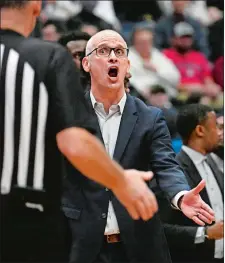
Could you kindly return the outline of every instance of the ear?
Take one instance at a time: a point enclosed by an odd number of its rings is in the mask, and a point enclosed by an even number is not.
[[[90,72],[90,65],[89,58],[88,57],[84,57],[82,60],[82,65],[85,72]]]
[[[33,13],[35,17],[39,17],[42,9],[42,1],[38,0],[39,1],[31,1],[33,4]]]
[[[198,137],[203,137],[205,134],[205,130],[204,126],[201,125],[197,125],[195,129],[195,131]]]
[[[128,60],[127,75],[130,71],[130,60]]]

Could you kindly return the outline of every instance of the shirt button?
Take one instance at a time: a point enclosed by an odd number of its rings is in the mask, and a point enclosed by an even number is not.
[[[104,190],[108,192],[110,190],[108,188],[104,188],[106,189]]]
[[[101,218],[102,216],[102,220],[103,219],[107,218],[107,214],[106,213],[102,213]]]

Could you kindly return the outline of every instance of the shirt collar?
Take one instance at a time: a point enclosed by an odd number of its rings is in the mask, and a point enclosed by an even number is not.
[[[123,96],[117,105],[113,105],[110,107],[115,106],[119,106],[120,113],[123,114],[123,112],[125,107],[127,96],[125,91]],[[103,103],[97,102],[91,90],[90,92],[90,96],[92,105],[94,109],[96,109],[94,108],[98,105],[102,105],[103,107]]]
[[[193,163],[198,164],[202,163],[205,159],[206,161],[206,156],[202,154],[199,152],[198,152],[187,146],[183,145],[182,148],[182,149],[190,158],[193,162]]]

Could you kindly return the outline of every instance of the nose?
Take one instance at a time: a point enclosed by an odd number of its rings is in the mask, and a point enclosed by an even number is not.
[[[114,50],[112,50],[109,56],[109,62],[117,62],[118,59],[117,58],[115,54]]]

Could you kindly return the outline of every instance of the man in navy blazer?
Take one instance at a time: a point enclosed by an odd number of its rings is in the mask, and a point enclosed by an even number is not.
[[[104,143],[107,153],[126,169],[135,169],[154,172],[153,180],[147,183],[153,191],[159,186],[167,195],[173,206],[181,210],[185,215],[201,225],[212,221],[214,217],[213,211],[201,199],[199,193],[204,187],[203,180],[195,189],[190,190],[184,175],[175,160],[175,155],[171,147],[169,132],[162,114],[161,110],[153,107],[148,107],[140,100],[125,93],[124,84],[124,79],[129,70],[128,50],[125,42],[119,34],[109,29],[98,33],[89,40],[86,49],[86,56],[82,62],[85,71],[90,73],[91,79],[91,91],[85,95],[96,121],[97,137]],[[74,171],[68,171],[64,183],[64,191],[62,201],[62,208],[67,219],[72,233],[72,242],[69,262],[78,263],[171,263],[169,253],[161,222],[158,213],[154,214],[149,221],[133,220],[111,191],[79,174],[74,177]]]

